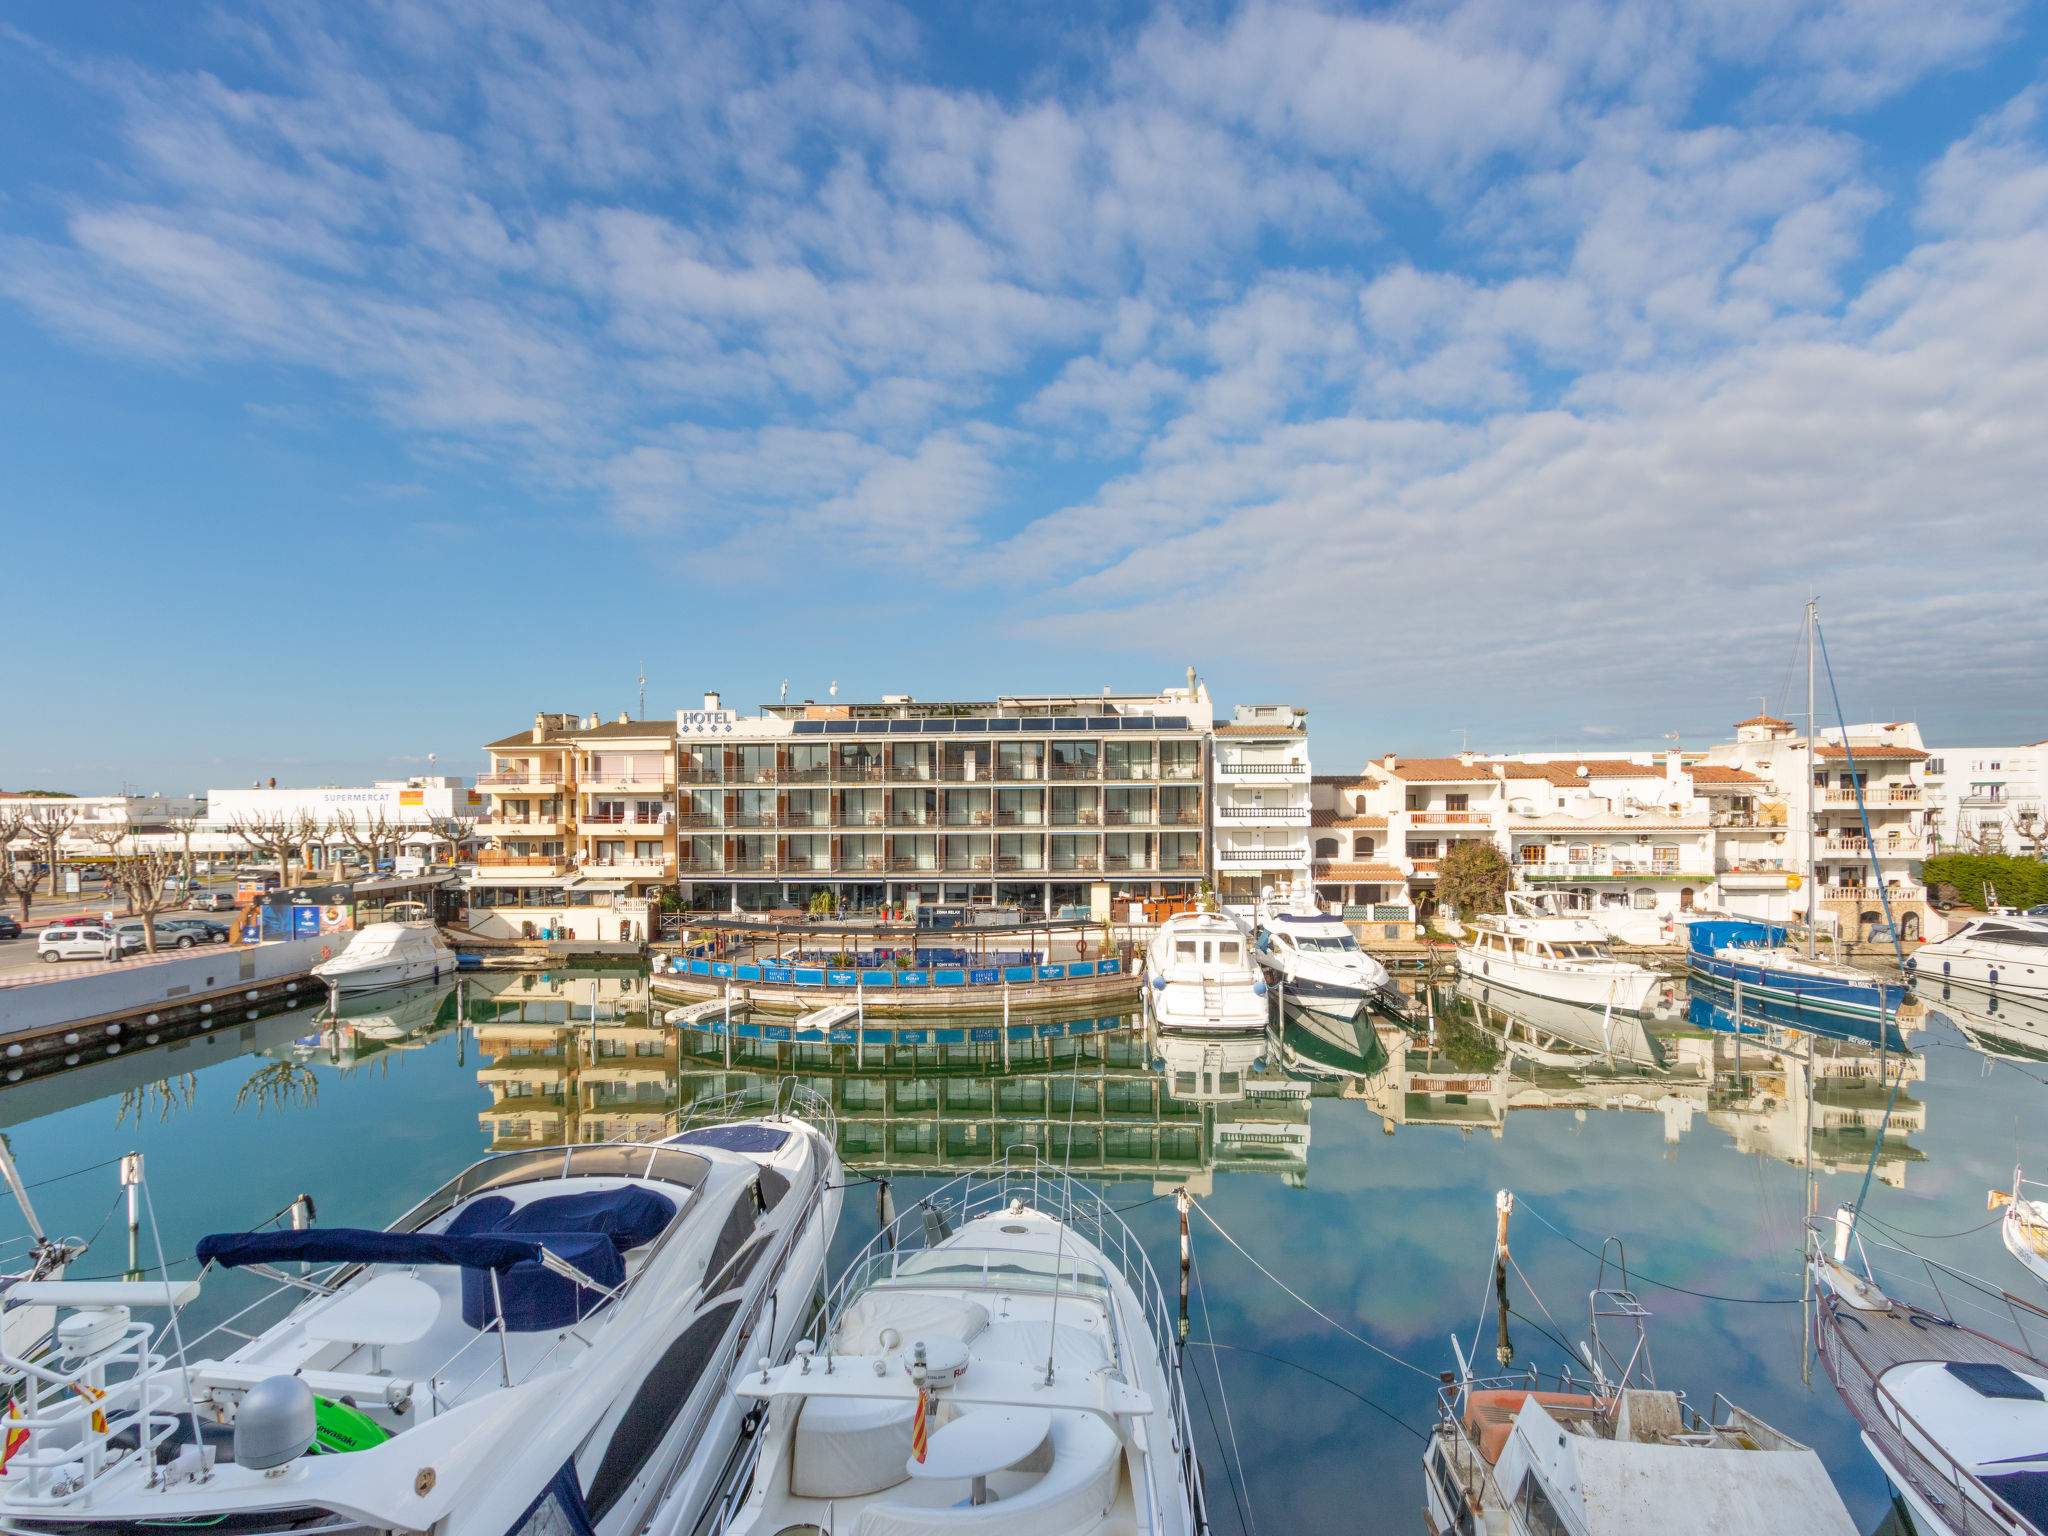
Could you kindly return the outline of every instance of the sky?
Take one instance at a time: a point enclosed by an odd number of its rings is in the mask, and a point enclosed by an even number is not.
[[[1305,705],[1320,771],[1386,751],[1706,745],[1750,713],[1800,707],[1799,612],[1815,596],[1849,719],[1916,719],[1934,743],[2042,739],[2048,477],[2048,18],[2018,0],[1468,0],[1358,8],[1257,5],[383,3],[188,6],[20,0],[0,26],[0,526],[10,621],[0,633],[0,788],[196,790],[478,770],[481,744],[562,710],[664,714],[717,688],[729,704],[902,692],[929,699],[1170,686],[1195,665],[1218,701]]]

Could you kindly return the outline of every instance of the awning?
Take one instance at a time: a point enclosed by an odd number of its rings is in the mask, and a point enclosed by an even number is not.
[[[459,1236],[428,1233],[395,1233],[371,1229],[329,1228],[300,1231],[213,1234],[202,1238],[195,1249],[198,1259],[230,1268],[248,1264],[287,1262],[334,1263],[383,1263],[447,1265],[481,1269],[505,1270],[520,1262],[540,1260],[543,1244],[540,1239],[489,1235]]]

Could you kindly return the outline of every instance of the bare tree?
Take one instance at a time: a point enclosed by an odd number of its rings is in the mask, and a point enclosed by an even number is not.
[[[180,838],[182,847],[182,865],[181,874],[185,890],[189,898],[193,880],[192,840],[203,819],[195,815],[168,817],[167,824],[171,831]]]
[[[436,820],[434,826],[441,839],[449,845],[451,865],[459,863],[462,846],[473,836],[478,818],[457,816]]]
[[[280,871],[280,886],[288,885],[292,858],[303,842],[302,827],[305,818],[293,819],[280,814],[238,816],[230,821],[228,830],[258,855],[276,860]]]
[[[338,823],[343,837],[367,862],[367,873],[374,876],[378,862],[388,847],[393,861],[409,829],[401,822],[392,820],[384,806],[379,805],[373,814],[360,814],[344,823]]]
[[[50,802],[28,808],[24,814],[25,824],[23,829],[29,839],[41,849],[54,896],[58,892],[63,839],[78,819],[77,810],[60,802]],[[33,891],[35,880],[23,892],[23,919],[28,917],[28,891]]]
[[[43,877],[37,871],[32,848],[26,865],[17,865],[14,843],[21,838],[26,824],[26,813],[17,809],[0,809],[0,903],[16,898],[20,900],[23,925],[28,922],[34,893]]]
[[[126,891],[126,883],[122,879],[121,846],[130,840],[131,833],[124,821],[109,825],[91,825],[81,828],[84,839],[100,851],[97,857],[103,860],[108,868],[107,880],[107,893],[110,898],[117,889]],[[135,915],[132,900],[124,915]]]
[[[131,845],[130,854],[115,867],[131,914],[139,912],[143,919],[146,950],[151,953],[157,952],[155,917],[169,902],[164,888],[178,870],[179,854],[170,848],[143,848]]]

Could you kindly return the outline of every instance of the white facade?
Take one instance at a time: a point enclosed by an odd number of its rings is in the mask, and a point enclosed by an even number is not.
[[[0,794],[0,817],[11,817],[15,812],[45,813],[70,820],[61,844],[67,856],[109,852],[105,843],[94,840],[121,831],[147,839],[147,834],[161,831],[177,820],[205,815],[207,803],[204,797],[140,796],[95,796],[55,797]],[[16,840],[17,851],[27,847],[31,840],[25,836]]]
[[[1237,705],[1230,721],[1213,728],[1210,810],[1210,842],[1218,897],[1228,905],[1250,908],[1262,888],[1308,883],[1312,873],[1311,802],[1312,769],[1308,749],[1306,710],[1284,705]]]
[[[356,787],[256,788],[210,790],[205,804],[208,829],[226,830],[239,820],[297,819],[308,816],[319,826],[364,825],[381,815],[389,824],[430,829],[452,818],[476,818],[484,808],[481,796],[458,777],[420,777]]]
[[[2043,806],[2048,804],[2048,741],[2019,746],[1933,748],[1921,771],[1926,798],[1925,826],[1939,850],[2039,856],[2044,840]]]

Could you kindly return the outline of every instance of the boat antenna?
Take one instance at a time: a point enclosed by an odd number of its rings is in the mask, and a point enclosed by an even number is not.
[[[1809,597],[1805,618],[1807,661],[1807,768],[1805,772],[1803,838],[1806,848],[1805,910],[1806,916],[1806,955],[1811,960],[1815,955],[1815,940],[1817,863],[1814,828],[1814,792],[1819,754],[1815,733],[1815,668],[1814,641],[1817,630],[1816,601]]]
[[[1064,1236],[1068,1219],[1073,1211],[1071,1168],[1075,1109],[1078,1097],[1078,1070],[1086,1041],[1076,1040],[1070,1079],[1069,1114],[1063,1172],[1066,1215],[1059,1221],[1055,1259],[1053,1301],[1049,1328],[1048,1355],[1044,1385],[1049,1387],[1053,1384],[1057,1334],[1057,1317],[1060,1289],[1060,1273],[1063,1260]]]

